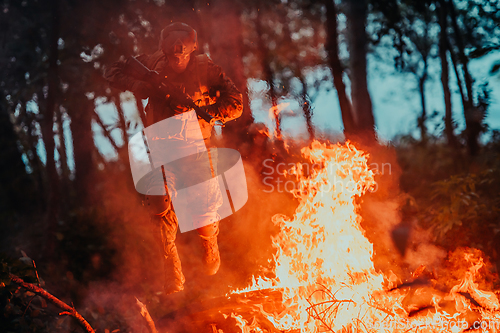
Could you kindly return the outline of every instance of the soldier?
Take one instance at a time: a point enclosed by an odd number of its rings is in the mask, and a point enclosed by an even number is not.
[[[216,65],[205,54],[193,55],[198,48],[196,31],[188,25],[181,23],[172,23],[162,30],[159,45],[159,50],[151,55],[140,55],[136,59],[151,70],[159,73],[159,77],[164,77],[171,83],[183,89],[199,107],[217,120],[224,122],[240,117],[242,110],[242,95],[220,67]],[[107,69],[104,76],[116,88],[130,91],[140,98],[150,98],[145,109],[146,115],[145,127],[189,110],[175,95],[167,95],[154,87],[157,82],[144,82],[131,76],[127,68],[127,60],[120,60]],[[165,274],[165,294],[173,293],[184,289],[183,285],[185,281],[175,243],[178,226],[178,219],[173,209],[172,202],[167,190],[167,196],[146,195],[145,202],[149,209],[152,217],[161,227],[161,236],[163,245]],[[219,230],[216,210],[223,204],[216,182],[200,195],[207,196],[202,206],[193,205],[192,209],[195,222],[205,226],[197,229],[204,249],[203,261],[208,275],[213,275],[219,270],[220,258],[217,242],[217,237]],[[212,175],[215,167],[214,156],[210,156],[210,140],[213,124],[199,118],[198,123],[207,149],[201,149],[209,155]],[[176,180],[176,168],[168,172],[168,181],[174,184]],[[152,181],[149,188],[153,189],[166,185]],[[189,168],[191,164],[187,163],[180,168]],[[207,219],[217,222],[206,225]]]

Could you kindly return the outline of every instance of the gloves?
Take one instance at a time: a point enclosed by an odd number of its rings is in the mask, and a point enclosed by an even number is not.
[[[167,98],[171,109],[173,110],[175,114],[180,114],[189,111],[191,108],[187,104],[185,99],[180,99],[173,95]]]
[[[217,106],[214,104],[210,105],[200,107],[207,113],[213,117],[217,120],[221,119],[220,118],[220,113]]]

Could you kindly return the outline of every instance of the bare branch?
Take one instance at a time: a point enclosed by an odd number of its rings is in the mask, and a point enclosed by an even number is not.
[[[136,298],[137,304],[139,306],[141,315],[143,317],[147,324],[148,329],[150,333],[158,333],[156,329],[155,324],[148,311],[146,305],[145,305]]]
[[[43,289],[33,284],[25,282],[24,280],[12,274],[9,274],[11,281],[36,294],[39,295],[47,300],[65,311],[58,314],[61,315],[68,315],[76,319],[81,326],[89,333],[95,333],[95,330],[91,326],[76,310]]]

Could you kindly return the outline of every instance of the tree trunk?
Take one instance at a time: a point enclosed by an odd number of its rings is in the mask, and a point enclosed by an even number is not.
[[[306,124],[307,131],[309,135],[309,142],[311,142],[315,139],[314,126],[312,122],[312,115],[313,111],[311,107],[311,101],[308,92],[308,88],[307,83],[302,70],[302,65],[300,61],[295,53],[285,55],[287,59],[289,68],[293,71],[295,77],[300,81],[302,88],[300,96],[300,100],[302,107]],[[286,45],[295,45],[291,37],[290,24],[287,14],[286,7],[283,14],[277,12],[278,19],[283,27],[282,36],[283,34],[283,43]]]
[[[447,2],[447,7],[451,23],[454,33],[454,37],[458,53],[459,59],[463,67],[461,68],[463,69],[465,85],[467,93],[467,99],[472,106],[473,100],[473,80],[468,70],[468,59],[464,51],[465,47],[462,38],[457,22],[456,12],[453,0],[444,1]]]
[[[226,124],[224,129],[224,133],[229,136],[230,140],[226,140],[227,143],[233,142],[236,146],[242,141],[246,141],[249,127],[254,121],[251,111],[248,96],[247,79],[244,73],[244,67],[242,57],[242,44],[241,5],[237,2],[229,0],[215,0],[211,1],[207,11],[202,13],[205,24],[204,29],[206,33],[204,37],[208,44],[211,58],[217,64],[221,66],[227,75],[232,80],[243,96],[243,112],[241,117]]]
[[[465,54],[464,50],[465,48],[460,30],[457,23],[456,11],[453,0],[448,0],[447,2],[450,19],[454,33],[454,37],[458,54],[459,60],[462,65],[463,76],[464,78],[467,97],[463,104],[464,110],[464,115],[466,123],[466,128],[467,144],[470,155],[477,155],[479,148],[479,138],[482,128],[482,118],[481,113],[476,110],[473,100],[473,80],[468,70],[468,58]],[[452,51],[450,46],[450,48],[450,54]]]
[[[309,97],[307,91],[307,85],[304,77],[301,72],[298,79],[300,80],[302,87],[302,92],[301,97],[302,107],[304,114],[304,115],[306,122],[307,130],[309,134],[309,141],[313,141],[315,137],[314,128],[314,127],[312,123],[312,109],[311,109]]]
[[[326,8],[327,30],[327,35],[326,50],[328,54],[329,67],[330,67],[332,74],[335,88],[337,92],[341,113],[342,120],[344,125],[344,133],[347,138],[349,134],[353,134],[356,130],[356,126],[353,115],[352,106],[350,101],[346,93],[346,87],[343,81],[343,68],[340,61],[338,47],[337,16],[337,11],[333,0],[326,0],[325,3]]]
[[[3,91],[0,91],[0,127],[0,145],[3,149],[0,149],[0,211],[11,210],[24,212],[31,207],[27,206],[32,204],[30,199],[34,199],[26,195],[33,190],[33,184],[30,180],[22,159],[22,155],[18,149],[17,138],[16,134],[13,129],[13,125],[10,119],[10,115],[6,107]]]
[[[147,125],[146,120],[146,115],[144,109],[144,107],[142,103],[142,99],[135,95],[134,96],[136,105],[138,113],[143,124],[144,129]]]
[[[40,123],[46,154],[46,168],[49,185],[48,186],[49,190],[47,212],[46,210],[47,235],[45,253],[48,257],[54,253],[56,242],[55,236],[60,205],[60,185],[59,176],[56,169],[54,153],[55,149],[54,130],[53,132],[55,110],[57,98],[59,91],[58,64],[58,44],[60,23],[59,0],[53,0],[51,10],[51,25],[49,41],[49,52],[48,87],[47,98],[43,100],[44,93],[41,89],[38,93],[39,99],[39,108],[43,118]]]
[[[425,122],[427,118],[426,102],[425,95],[425,83],[427,76],[427,65],[425,61],[424,66],[424,71],[423,75],[419,78],[419,91],[421,99],[421,105],[422,111],[421,116],[418,121],[418,125],[420,129],[421,135],[421,141],[423,145],[426,145],[427,141],[427,131],[426,127]]]
[[[93,158],[93,153],[95,148],[93,138],[93,133],[91,127],[92,114],[95,107],[93,101],[89,101],[84,95],[79,94],[74,96],[75,100],[72,107],[76,109],[72,112],[71,130],[73,135],[75,168],[75,174],[74,187],[82,205],[86,205],[91,204],[91,199],[93,196],[91,175],[94,167]]]
[[[63,123],[63,115],[64,109],[60,106],[58,106],[55,113],[57,126],[57,132],[59,140],[59,150],[58,148],[61,171],[61,184],[60,189],[62,194],[61,199],[61,205],[63,216],[66,216],[69,210],[69,206],[70,202],[67,200],[70,196],[70,172],[68,164],[67,148],[66,143],[64,132]]]
[[[56,110],[56,119],[58,131],[57,132],[59,138],[59,142],[60,146],[58,152],[59,152],[63,182],[66,182],[67,179],[69,179],[70,172],[68,164],[67,149],[65,137],[64,132],[63,122],[63,118],[64,112],[62,107],[58,107]]]
[[[449,73],[447,55],[447,22],[446,24],[447,19],[446,8],[443,0],[439,0],[439,15],[440,34],[439,47],[439,55],[441,62],[441,81],[443,89],[445,109],[445,131],[448,143],[452,147],[456,148],[458,143],[454,135],[453,130],[452,110],[451,95],[449,87]]]
[[[257,16],[255,20],[256,32],[258,36],[258,47],[260,56],[261,64],[263,70],[264,76],[264,80],[266,81],[269,88],[269,96],[271,100],[271,107],[273,111],[274,115],[275,123],[275,134],[277,139],[281,140],[282,137],[281,132],[281,116],[278,111],[277,104],[277,96],[276,91],[274,85],[274,74],[270,66],[271,58],[269,51],[263,39],[262,15],[261,15],[260,11],[257,11]]]
[[[30,199],[30,207],[32,208],[36,207],[39,208],[48,206],[46,195],[39,195],[42,194],[48,193],[48,190],[44,180],[45,178],[45,167],[41,161],[37,152],[37,148],[39,141],[39,131],[34,128],[35,122],[36,124],[35,115],[31,112],[27,112],[26,107],[26,101],[21,97],[19,101],[20,105],[20,113],[17,119],[23,119],[24,126],[23,131],[16,133],[22,145],[32,172],[31,174],[31,178],[33,182],[34,197]],[[7,122],[5,123],[10,123],[10,119],[6,118]],[[7,109],[9,114],[13,111]],[[7,135],[9,130],[5,130]],[[7,143],[5,147],[9,147]]]
[[[122,137],[124,144],[125,147],[129,146],[128,145],[128,140],[127,127],[124,112],[122,107],[121,104],[120,94],[118,93],[113,96],[113,102],[117,110],[119,127],[122,132]]]
[[[30,155],[29,160],[32,167],[36,185],[36,189],[38,193],[49,193],[48,187],[44,180],[45,176],[45,168],[37,152],[37,148],[39,140],[39,136],[35,134],[36,130],[34,128],[35,121],[33,115],[31,115],[27,125],[27,133],[28,131],[27,140],[29,149],[28,154]],[[46,207],[48,203],[47,197],[44,195],[40,198],[38,198],[38,202],[42,207]]]
[[[430,23],[433,15],[427,5],[423,5],[422,12],[423,17],[421,21],[424,23],[423,34],[409,34],[409,37],[412,41],[415,47],[422,57],[423,68],[420,76],[418,76],[418,68],[414,72],[417,76],[419,81],[418,86],[420,97],[422,110],[421,115],[418,119],[418,125],[421,135],[421,143],[424,147],[427,142],[427,129],[425,123],[427,119],[426,97],[425,92],[425,83],[428,77],[428,61],[431,45],[428,32]]]
[[[48,186],[48,201],[45,218],[48,230],[48,235],[54,235],[56,228],[60,205],[60,182],[58,173],[56,168],[54,152],[55,152],[55,144],[53,127],[54,123],[54,106],[49,98],[46,100],[42,100],[39,102],[45,102],[46,106],[39,105],[43,115],[43,118],[40,122],[42,137],[46,153],[46,170]],[[46,247],[46,254],[50,256],[53,254],[55,243],[53,236],[48,236]],[[49,87],[48,98],[51,95]],[[44,92],[39,92],[40,96]]]
[[[459,89],[459,91],[464,109],[464,111],[468,104],[468,100],[463,88],[463,83],[459,73],[457,61],[452,49],[450,46],[449,39],[447,42],[449,53],[450,51],[450,57],[452,61],[452,64],[457,81],[457,85]]]
[[[352,88],[352,103],[355,119],[361,139],[369,143],[376,140],[375,131],[375,126],[371,100],[368,90],[367,83],[367,40],[365,28],[367,11],[367,4],[366,0],[353,0],[348,2],[348,13],[347,20],[349,35],[350,64]]]

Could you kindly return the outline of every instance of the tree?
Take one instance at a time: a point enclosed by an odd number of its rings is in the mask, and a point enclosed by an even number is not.
[[[452,117],[452,112],[451,95],[449,85],[449,65],[447,55],[448,48],[447,27],[447,10],[443,0],[439,0],[438,7],[440,32],[439,47],[439,57],[441,61],[441,81],[443,89],[445,109],[445,131],[449,146],[456,148],[458,143],[454,134],[454,127]]]
[[[241,117],[227,124],[224,131],[225,135],[229,137],[226,143],[231,143],[236,146],[240,145],[242,141],[248,140],[248,129],[253,120],[248,97],[247,78],[245,75],[243,59],[243,29],[241,17],[243,4],[238,1],[218,0],[210,2],[210,6],[206,6],[200,10],[200,21],[204,27],[200,30],[205,32],[204,39],[211,57],[214,62],[222,67],[226,73],[232,80],[243,95],[243,107],[244,111]]]
[[[326,13],[327,39],[325,47],[328,54],[329,66],[333,76],[334,86],[337,92],[344,128],[344,133],[348,136],[355,133],[357,128],[354,119],[351,101],[349,99],[346,92],[346,87],[343,80],[344,69],[340,61],[338,43],[337,18],[338,14],[334,0],[325,0]]]
[[[375,140],[375,126],[370,95],[369,94],[367,84],[367,38],[365,29],[367,10],[367,1],[363,0],[353,0],[348,2],[347,17],[349,35],[350,73],[352,96],[352,105],[354,112],[354,116],[357,126],[357,130],[362,139],[371,142]]]
[[[3,93],[11,105],[20,110],[19,118],[15,121],[21,124],[27,138],[24,148],[29,162],[36,162],[29,165],[37,172],[45,172],[40,178],[48,191],[46,215],[48,221],[55,221],[57,213],[57,203],[59,194],[58,177],[54,159],[53,115],[55,110],[57,89],[57,15],[54,15],[57,10],[57,2],[53,2],[49,8],[40,3],[20,4],[14,4],[8,7],[4,13],[8,21],[12,23],[2,41],[5,47],[2,59],[11,58],[3,64],[7,64],[3,70],[6,75],[3,81]],[[38,167],[37,139],[32,139],[38,125],[41,130],[46,156],[46,162],[44,168]],[[26,110],[29,102],[37,107]]]
[[[32,196],[27,196],[26,193],[32,192],[35,188],[33,180],[26,172],[26,167],[22,159],[22,155],[19,149],[19,143],[11,122],[10,116],[3,102],[0,106],[0,144],[2,148],[0,152],[0,212],[4,212],[12,209],[16,211],[27,209],[34,199]],[[0,91],[0,98],[4,100],[3,92]]]
[[[480,100],[480,96],[484,92],[475,90],[474,85],[474,81],[469,71],[469,56],[465,53],[472,48],[479,48],[490,40],[491,37],[500,32],[498,26],[500,22],[496,14],[500,8],[499,4],[495,2],[489,1],[482,3],[468,2],[464,3],[459,3],[461,8],[459,11],[453,0],[445,0],[441,5],[446,7],[446,10],[451,27],[451,31],[448,32],[448,46],[457,79],[462,100],[463,109],[466,125],[465,134],[466,142],[470,155],[477,155],[479,148],[479,136],[484,130],[483,120],[486,114],[486,110]],[[477,19],[478,15],[482,19]]]
[[[376,13],[383,13],[383,28],[378,32],[379,36],[385,36],[391,33],[395,34],[394,45],[400,53],[395,60],[398,68],[404,70],[419,71],[419,88],[421,92],[422,108],[423,113],[419,120],[422,138],[425,134],[425,120],[426,112],[423,86],[427,75],[427,64],[425,59],[429,56],[429,52],[435,45],[439,50],[438,54],[443,66],[441,76],[445,102],[445,135],[452,146],[457,147],[459,142],[454,133],[454,124],[451,111],[451,93],[448,97],[450,73],[447,66],[453,68],[462,102],[463,112],[466,123],[466,128],[463,134],[470,154],[475,155],[479,148],[478,137],[484,129],[482,122],[485,116],[485,105],[478,100],[485,93],[474,85],[474,81],[468,67],[470,57],[476,55],[469,50],[478,50],[477,54],[482,54],[482,46],[491,42],[491,37],[499,33],[498,20],[494,13],[498,12],[498,3],[490,1],[480,2],[468,1],[438,0],[420,1],[408,0],[399,2],[391,0],[373,0],[372,4]],[[412,62],[411,53],[414,49],[422,56],[423,70],[419,70]],[[432,26],[436,23],[439,28],[439,38],[434,38],[429,29],[423,29],[423,34],[416,31],[422,31],[421,27]],[[412,46],[405,41],[411,41]],[[405,56],[411,60],[406,61]]]

